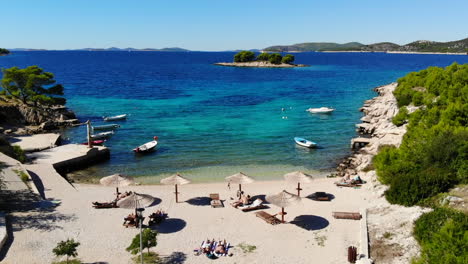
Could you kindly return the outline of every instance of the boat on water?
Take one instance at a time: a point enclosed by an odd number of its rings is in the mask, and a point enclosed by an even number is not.
[[[327,107],[322,107],[318,108],[310,108],[305,111],[307,111],[311,113],[332,113],[335,109]]]
[[[107,132],[103,132],[96,134],[91,135],[91,137],[93,140],[107,138],[113,135],[114,133],[113,131],[109,131]]]
[[[120,127],[120,125],[116,124],[109,124],[107,125],[94,126],[91,128],[95,131],[96,130],[113,130]]]
[[[92,143],[92,145],[103,145],[106,140],[93,140]],[[80,143],[83,145],[88,145],[88,142],[82,142],[84,143]]]
[[[153,141],[151,141],[139,146],[132,150],[136,153],[147,153],[153,151],[158,143],[158,138],[156,135],[153,139]]]
[[[294,140],[296,143],[297,144],[301,146],[309,148],[313,148],[317,146],[317,143],[311,141],[303,138],[297,137],[295,137]]]
[[[102,118],[105,120],[103,121],[110,121],[125,120],[127,118],[127,114],[121,114],[123,115],[111,116]]]

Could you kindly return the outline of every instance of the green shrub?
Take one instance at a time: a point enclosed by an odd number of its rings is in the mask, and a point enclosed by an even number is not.
[[[468,215],[448,208],[436,208],[434,211],[424,214],[415,222],[414,233],[416,240],[420,243],[422,251],[421,257],[412,262],[416,264],[423,264],[427,263],[434,264],[464,264],[468,258]]]
[[[282,59],[282,63],[289,64],[293,63],[295,59],[295,57],[293,55],[289,54],[285,55]]]
[[[9,142],[4,138],[1,135],[0,138],[0,152],[4,153],[4,154],[21,162],[22,163],[24,163],[27,159],[25,154],[23,150],[18,146],[11,146]]]
[[[254,61],[255,57],[255,53],[251,51],[241,51],[234,55],[234,62],[247,62]]]
[[[393,117],[392,122],[394,124],[397,126],[400,126],[406,123],[409,116],[408,115],[408,111],[406,107],[404,106],[402,107],[400,107],[399,110],[398,114]]]
[[[282,56],[278,53],[272,53],[274,54],[270,54],[269,62],[273,64],[281,64],[282,58]]]
[[[161,259],[157,253],[151,252],[146,252],[144,253],[143,254],[143,263],[148,264],[159,264],[163,263]],[[133,257],[132,259],[135,264],[139,264],[141,263],[141,259],[140,255]]]
[[[257,56],[256,60],[259,61],[269,61],[270,55],[269,53],[261,53]]]

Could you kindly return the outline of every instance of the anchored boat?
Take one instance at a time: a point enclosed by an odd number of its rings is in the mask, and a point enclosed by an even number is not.
[[[92,140],[99,139],[107,138],[113,135],[115,133],[112,131],[107,131],[109,132],[104,132],[96,134],[91,135]]]
[[[127,114],[123,114],[121,115],[106,117],[104,117],[104,121],[112,121],[123,120],[127,118]]]
[[[155,136],[153,141],[148,142],[132,150],[136,153],[145,153],[153,151],[158,143],[158,138],[159,137]]]
[[[321,107],[319,108],[310,108],[305,111],[307,111],[311,113],[330,113],[334,111],[335,109],[327,107]]]
[[[91,128],[95,131],[96,130],[113,130],[120,127],[120,125],[116,124],[111,124],[107,125],[94,126]]]
[[[313,142],[303,138],[297,137],[295,137],[294,140],[296,143],[297,144],[301,146],[309,148],[313,148],[317,146],[317,143]]]

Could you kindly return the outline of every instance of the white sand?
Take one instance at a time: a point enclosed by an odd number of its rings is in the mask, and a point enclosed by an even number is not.
[[[347,247],[352,245],[359,248],[359,221],[347,220],[339,220],[332,218],[332,211],[357,211],[367,205],[365,189],[338,188],[333,183],[334,179],[324,178],[303,186],[302,197],[318,191],[325,191],[336,196],[331,202],[317,202],[304,197],[301,203],[287,209],[286,221],[290,221],[301,215],[308,217],[308,230],[294,224],[270,225],[255,216],[253,211],[245,213],[229,205],[230,198],[235,196],[236,186],[231,186],[232,190],[228,190],[226,183],[198,184],[180,186],[180,203],[175,205],[174,186],[137,186],[120,188],[150,194],[161,199],[161,203],[146,210],[145,215],[158,208],[166,210],[170,218],[159,227],[158,245],[152,250],[163,256],[181,256],[186,259],[184,263],[205,263],[209,261],[205,255],[195,256],[193,251],[205,238],[225,239],[235,246],[229,250],[234,255],[214,260],[218,263],[346,263],[347,255]],[[123,218],[132,210],[122,209],[95,209],[91,207],[91,201],[108,201],[113,198],[114,188],[91,185],[77,185],[75,189],[47,189],[48,179],[43,179],[46,198],[61,200],[61,204],[54,212],[38,214],[30,213],[28,217],[22,219],[20,213],[16,213],[15,223],[26,222],[13,233],[15,239],[2,263],[49,263],[54,259],[52,248],[61,240],[73,238],[81,243],[77,251],[81,260],[87,262],[130,263],[131,254],[124,250],[139,230],[122,226]],[[281,181],[259,182],[243,186],[247,194],[256,195],[277,193],[284,189],[294,192],[295,185]],[[208,205],[193,205],[182,201],[197,197],[206,197],[211,193],[219,193],[222,200],[226,199],[225,208],[212,208]],[[237,245],[243,242],[257,246],[253,253],[243,253]],[[278,213],[280,209],[271,204],[268,213]],[[324,246],[318,245],[322,238]]]

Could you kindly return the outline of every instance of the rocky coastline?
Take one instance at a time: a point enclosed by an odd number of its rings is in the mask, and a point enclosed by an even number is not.
[[[4,100],[0,100],[0,134],[13,135],[26,135],[35,134],[53,131],[79,123],[74,112],[63,106],[33,106],[24,104],[20,102]]]
[[[407,207],[389,204],[385,197],[384,193],[388,186],[382,184],[378,181],[376,172],[373,167],[372,162],[373,157],[378,153],[380,147],[387,145],[400,146],[406,131],[406,125],[398,127],[392,123],[392,119],[398,112],[398,105],[393,93],[398,83],[392,83],[373,89],[379,94],[372,99],[365,101],[363,106],[360,110],[365,114],[361,119],[363,123],[356,125],[357,129],[364,137],[368,137],[368,144],[357,151],[338,165],[336,175],[347,179],[358,175],[367,183],[363,185],[370,195],[365,199],[369,201],[368,212],[368,222],[370,246],[370,257],[380,263],[410,263],[411,259],[419,254],[420,250],[419,245],[412,235],[414,221],[423,213],[429,210],[421,207]]]
[[[278,64],[274,64],[267,61],[254,61],[250,62],[225,62],[215,63],[214,65],[222,66],[235,67],[246,67],[267,68],[285,68],[304,67],[309,67],[309,65],[301,64],[288,64],[284,63]]]

